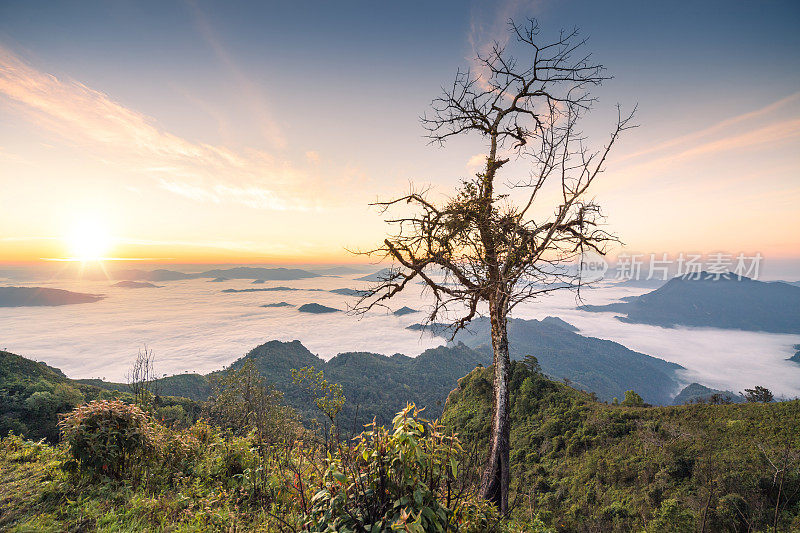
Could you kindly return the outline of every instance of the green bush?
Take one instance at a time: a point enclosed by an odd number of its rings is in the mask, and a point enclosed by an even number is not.
[[[130,476],[141,458],[152,445],[154,438],[154,430],[151,422],[145,412],[139,406],[127,404],[118,400],[99,400],[82,405],[63,417],[59,423],[63,439],[67,444],[71,455],[82,473],[92,477],[108,477],[114,479],[122,479]]]
[[[645,403],[642,398],[639,394],[632,390],[625,391],[625,396],[623,402],[620,404],[624,406],[635,407],[641,407],[645,405]]]
[[[691,533],[696,531],[694,517],[691,512],[683,508],[676,499],[669,499],[664,501],[653,519],[648,525],[646,529],[647,533]]]
[[[468,492],[463,496],[458,486],[463,451],[457,438],[443,434],[438,424],[419,419],[414,404],[410,404],[394,418],[392,431],[373,425],[359,436],[355,446],[328,457],[322,488],[314,495],[307,525],[310,530],[326,532],[343,531],[377,531],[398,530],[412,532],[443,531],[490,531],[492,524],[499,523],[493,507]]]

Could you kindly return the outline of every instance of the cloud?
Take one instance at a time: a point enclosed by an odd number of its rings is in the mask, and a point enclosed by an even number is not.
[[[486,162],[487,156],[484,154],[475,154],[469,158],[466,164],[467,169],[474,172],[480,169]]]
[[[792,104],[800,102],[800,91],[788,96],[759,109],[726,119],[709,127],[659,143],[642,150],[622,156],[617,161],[619,162],[666,150],[688,144],[697,142],[708,136],[727,133],[734,126],[747,123],[761,119]]]
[[[231,201],[259,209],[307,209],[333,199],[338,183],[326,180],[331,186],[326,189],[319,178],[297,169],[288,161],[283,161],[264,151],[253,149],[232,150],[226,147],[191,141],[158,128],[154,119],[125,106],[104,93],[73,80],[63,80],[34,68],[8,49],[0,45],[0,96],[4,96],[21,111],[28,114],[37,125],[58,134],[77,147],[119,167],[148,175],[162,188],[173,193],[196,201],[211,202]],[[308,195],[309,190],[316,191],[313,198]]]
[[[471,55],[468,59],[473,72],[480,76],[479,81],[484,88],[488,88],[487,77],[489,73],[485,71],[485,66],[477,61],[477,56],[487,56],[491,51],[492,46],[497,42],[502,48],[507,45],[511,37],[509,29],[509,21],[513,19],[518,24],[522,23],[525,19],[534,17],[541,12],[543,3],[541,0],[506,0],[499,3],[484,4],[476,3],[473,7],[470,18],[470,29],[467,37],[471,48]]]
[[[218,204],[220,201],[219,197],[204,188],[195,186],[190,184],[177,181],[170,181],[163,178],[159,180],[160,187],[175,194],[197,201],[210,201]]]
[[[800,91],[759,109],[728,118],[703,129],[680,135],[638,151],[617,157],[610,166],[613,170],[613,179],[607,184],[616,187],[635,181],[641,184],[661,179],[665,174],[676,175],[690,162],[695,170],[713,160],[707,157],[719,154],[730,154],[724,159],[717,157],[713,161],[728,161],[737,158],[751,158],[747,151],[759,150],[759,158],[763,161],[761,171],[775,167],[775,162],[764,154],[768,151],[782,153],[788,142],[795,142],[800,134]],[[715,180],[713,173],[704,176],[703,181]],[[732,176],[726,175],[715,179],[731,180]]]
[[[274,146],[281,149],[286,148],[287,143],[279,124],[274,120],[263,95],[259,89],[238,65],[230,55],[219,36],[203,12],[194,1],[189,1],[189,5],[192,9],[195,20],[195,26],[201,36],[209,46],[217,58],[225,67],[239,88],[238,94],[245,98],[247,105],[251,110],[260,127],[263,137]]]

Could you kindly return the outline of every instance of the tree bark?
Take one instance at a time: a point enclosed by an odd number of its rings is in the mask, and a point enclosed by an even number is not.
[[[509,370],[510,364],[507,331],[507,312],[504,304],[493,298],[490,302],[491,333],[494,356],[494,403],[488,462],[481,481],[481,493],[484,498],[495,504],[502,514],[506,515],[508,511],[508,493],[510,474],[509,462],[510,448],[509,393]]]

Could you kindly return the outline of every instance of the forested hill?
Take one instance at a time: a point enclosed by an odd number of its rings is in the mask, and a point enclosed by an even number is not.
[[[59,415],[70,411],[79,405],[93,400],[119,398],[130,400],[131,396],[127,391],[127,385],[105,383],[98,380],[77,381],[67,378],[60,370],[0,349],[0,438],[11,432],[33,440],[46,439],[52,442],[57,441],[59,433],[57,425]],[[180,397],[162,396],[159,400],[158,412],[160,419],[169,422],[187,423],[195,420],[199,413],[199,406],[195,401]],[[104,387],[95,386],[94,381],[101,383]]]
[[[263,376],[283,393],[287,404],[308,416],[319,416],[301,390],[292,383],[291,370],[313,366],[317,371],[322,370],[329,381],[342,385],[347,400],[341,415],[349,426],[360,427],[376,418],[379,423],[388,424],[395,413],[409,401],[426,407],[426,416],[438,418],[448,393],[456,386],[458,379],[480,364],[491,364],[491,357],[461,345],[431,349],[414,358],[399,354],[388,356],[365,352],[348,352],[339,354],[326,362],[312,353],[298,341],[289,342],[271,341],[254,349],[231,365],[232,370],[238,369],[248,360],[253,360]]]
[[[641,399],[631,394],[619,407],[592,401],[587,394],[548,379],[520,362],[513,362],[510,383],[512,490],[510,501],[538,516],[558,531],[639,531],[690,532],[800,531],[800,400],[777,403],[753,403],[720,405],[698,404],[668,407],[641,407]],[[459,382],[459,388],[449,396],[443,416],[444,425],[458,433],[465,445],[486,449],[491,413],[492,370],[477,368]]]

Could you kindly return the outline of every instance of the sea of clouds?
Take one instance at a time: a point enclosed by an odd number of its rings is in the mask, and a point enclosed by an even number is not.
[[[107,298],[95,303],[50,307],[0,308],[0,348],[58,367],[72,378],[98,377],[122,381],[138,350],[145,345],[155,352],[157,373],[207,372],[223,368],[258,345],[271,340],[298,340],[324,360],[345,351],[368,351],[390,355],[398,352],[413,356],[443,343],[443,339],[405,329],[408,325],[425,320],[423,312],[398,317],[383,309],[359,317],[346,313],[314,314],[298,312],[299,305],[313,302],[343,310],[356,299],[323,291],[344,288],[363,288],[365,283],[354,280],[361,275],[329,276],[293,281],[269,281],[254,286],[250,280],[231,280],[215,284],[207,279],[159,282],[160,288],[129,289],[114,287],[112,281],[63,280],[12,282],[16,285],[56,287],[73,291],[105,294]],[[620,322],[612,313],[592,313],[576,310],[578,303],[603,304],[652,290],[603,284],[597,288],[582,291],[583,302],[576,302],[575,294],[565,291],[520,306],[514,310],[514,317],[539,319],[555,315],[578,327],[581,334],[616,341],[633,350],[681,364],[687,369],[680,375],[687,384],[695,381],[711,387],[739,391],[759,384],[769,387],[778,395],[793,397],[800,395],[800,365],[785,360],[794,353],[792,346],[800,343],[800,335],[784,335],[704,328],[666,328]],[[392,310],[405,306],[425,310],[425,295],[409,293],[392,300]],[[298,289],[324,289],[265,292],[222,293],[223,289],[263,288],[283,285]],[[260,305],[285,301],[298,307],[265,308]]]

